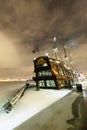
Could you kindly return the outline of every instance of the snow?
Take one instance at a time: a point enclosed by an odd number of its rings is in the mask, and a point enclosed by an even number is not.
[[[65,96],[71,92],[71,90],[66,89],[56,90],[44,89],[40,89],[40,91],[36,91],[36,89],[35,88],[31,89],[29,89],[26,91],[25,91],[24,95],[15,105],[12,111],[8,114],[2,109],[2,107],[7,101],[7,96],[10,100],[12,97],[12,89],[10,92],[11,87],[7,89],[9,89],[9,90],[8,92],[6,87],[6,91],[4,88],[4,91],[0,92],[0,110],[1,108],[0,115],[0,130],[11,130],[15,128],[25,121],[32,117],[34,115],[41,111],[52,104],[53,103]]]

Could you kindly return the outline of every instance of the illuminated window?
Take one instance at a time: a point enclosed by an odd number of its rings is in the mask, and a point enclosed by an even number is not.
[[[49,71],[41,71],[38,73],[38,77],[48,76],[52,76],[52,75],[51,71],[47,70]]]
[[[45,87],[45,85],[44,80],[40,80],[42,81],[39,81],[39,87]]]
[[[56,87],[54,80],[46,80],[46,83],[47,87]]]

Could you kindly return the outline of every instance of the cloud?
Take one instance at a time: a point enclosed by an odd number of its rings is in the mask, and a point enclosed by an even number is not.
[[[20,60],[17,54],[17,51],[14,43],[11,39],[11,38],[6,37],[1,31],[0,34],[0,67],[3,68],[9,67],[10,68],[19,66],[20,62]]]
[[[87,10],[85,0],[80,0],[80,2],[77,0],[60,0],[47,0],[49,1],[43,0],[34,0],[30,1],[24,0],[19,1],[15,0],[16,1],[10,1],[4,0],[0,5],[4,6],[1,8],[0,21],[1,29],[6,32],[9,33],[14,36],[20,38],[24,45],[25,44],[29,44],[33,45],[39,41],[43,42],[44,40],[53,36],[54,35],[58,36],[59,35],[62,33],[64,35],[69,38],[70,36],[73,37],[78,37],[77,35],[81,36],[84,33],[85,36],[87,31],[86,25],[87,21],[86,14]]]
[[[87,21],[87,9],[86,4],[87,6],[87,1],[85,0],[56,0],[8,0],[1,0],[0,3],[0,29],[1,33],[0,34],[2,42],[0,42],[1,54],[4,57],[0,56],[0,61],[2,61],[0,65],[3,69],[3,67],[14,68],[20,68],[19,70],[20,75],[25,74],[26,76],[27,70],[30,74],[32,74],[33,68],[33,59],[35,55],[31,53],[33,52],[32,51],[35,47],[35,46],[39,45],[41,52],[41,54],[43,54],[47,51],[51,52],[51,56],[53,55],[51,51],[54,43],[53,41],[53,37],[55,36],[57,37],[57,41],[56,45],[61,49],[62,45],[64,44],[68,44],[72,41],[75,41],[78,46],[73,46],[76,52],[77,53],[73,53],[74,57],[76,54],[80,55],[79,50],[80,45],[84,44],[85,48],[87,44],[87,25],[86,27]],[[5,58],[4,53],[4,51],[7,56]],[[9,61],[8,64],[7,63],[6,65],[7,61]],[[23,69],[26,70],[26,71],[23,71]],[[3,41],[3,45],[1,44]],[[29,70],[27,69],[30,68]],[[12,74],[12,69],[11,72]]]

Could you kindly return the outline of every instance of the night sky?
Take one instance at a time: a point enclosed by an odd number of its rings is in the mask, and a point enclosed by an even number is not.
[[[54,43],[53,38],[56,37],[56,42],[55,44],[63,58],[64,54],[63,53],[63,45],[67,45],[69,47],[72,57],[74,69],[81,72],[87,72],[87,0],[0,0],[0,78],[18,78],[22,77],[27,78],[33,75],[33,58],[38,56],[38,53],[32,53],[32,50],[39,46],[40,54],[40,55],[44,55],[47,51],[52,58],[53,56],[52,48],[54,47]]]

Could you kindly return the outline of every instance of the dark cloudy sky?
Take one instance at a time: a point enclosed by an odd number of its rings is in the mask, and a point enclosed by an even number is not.
[[[47,52],[49,52],[50,56],[53,56],[52,50],[53,44],[53,39],[54,35],[57,38],[56,45],[60,51],[61,54],[63,54],[62,45],[66,45],[70,46],[70,50],[72,54],[72,56],[74,68],[81,72],[87,72],[87,0],[0,0],[0,77],[13,77],[11,78],[20,77],[28,77],[32,75],[33,75],[33,58],[39,54],[33,54],[32,51],[35,47],[39,46],[40,50],[40,54],[43,55]]]

